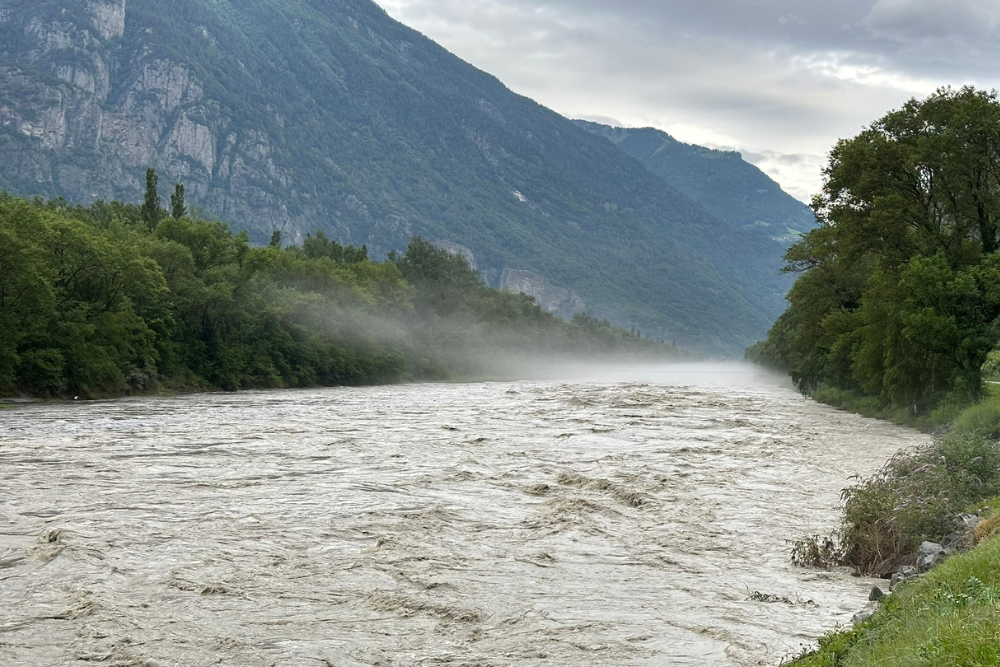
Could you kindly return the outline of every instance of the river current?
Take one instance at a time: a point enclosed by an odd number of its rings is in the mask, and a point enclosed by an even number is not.
[[[773,665],[850,618],[865,602],[872,582],[847,572],[793,568],[788,558],[793,539],[832,530],[837,524],[840,492],[854,474],[869,474],[898,449],[924,443],[927,436],[818,405],[780,383],[743,366],[691,366],[627,375],[595,372],[572,380],[322,389],[18,405],[0,412],[0,665],[227,666],[552,665]]]

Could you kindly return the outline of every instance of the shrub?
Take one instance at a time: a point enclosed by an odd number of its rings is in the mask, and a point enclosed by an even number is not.
[[[829,569],[841,563],[844,557],[843,551],[839,543],[839,536],[835,534],[828,536],[812,535],[795,542],[791,557],[793,564],[802,567],[818,567]]]
[[[992,438],[958,430],[935,441],[932,445],[895,455],[880,471],[844,491],[845,512],[841,538],[843,563],[856,567],[861,573],[881,575],[889,572],[899,558],[913,552],[922,540],[937,540],[956,528],[956,517],[967,505],[997,494],[1000,489],[1000,450]]]

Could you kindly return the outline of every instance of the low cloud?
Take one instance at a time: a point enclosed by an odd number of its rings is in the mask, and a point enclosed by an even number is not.
[[[938,40],[955,37],[965,40],[979,38],[996,38],[1000,24],[1000,2],[977,0],[878,0],[862,23],[877,36],[882,36],[904,43],[923,40]]]

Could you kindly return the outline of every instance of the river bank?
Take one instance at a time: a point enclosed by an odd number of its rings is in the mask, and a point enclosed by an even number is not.
[[[789,664],[801,667],[850,667],[876,664],[885,667],[957,665],[984,667],[1000,665],[1000,541],[993,536],[1000,526],[1000,469],[997,436],[1000,431],[1000,399],[994,389],[981,403],[953,412],[953,418],[931,447],[895,455],[881,472],[862,481],[848,497],[842,540],[851,541],[851,534],[866,530],[870,533],[854,541],[862,547],[893,538],[892,566],[905,561],[906,553],[922,540],[938,540],[945,532],[956,529],[946,539],[973,549],[953,555],[918,580],[904,581],[879,603],[875,614],[847,629],[835,631],[821,639],[818,647]],[[925,541],[920,550],[933,551],[935,545]],[[846,556],[842,544],[836,558]]]

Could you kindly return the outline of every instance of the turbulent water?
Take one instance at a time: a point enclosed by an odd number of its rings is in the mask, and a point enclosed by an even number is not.
[[[852,473],[869,473],[899,448],[924,442],[920,434],[834,411],[743,369],[705,366],[628,378],[596,374],[597,379],[216,394],[59,404],[28,403],[0,412],[0,662],[4,665],[316,666],[393,665],[773,665],[849,617],[866,602],[870,580],[789,565],[790,540],[836,526],[840,490]]]

